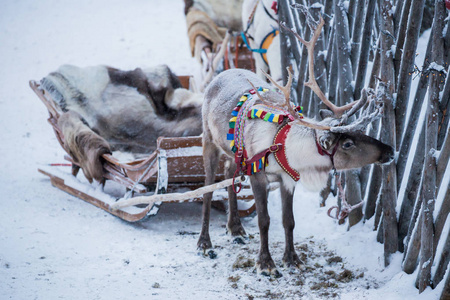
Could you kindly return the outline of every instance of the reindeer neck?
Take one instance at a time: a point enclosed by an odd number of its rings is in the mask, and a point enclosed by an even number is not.
[[[298,124],[293,124],[291,129],[286,139],[286,153],[292,167],[300,171],[304,168],[314,168],[331,170],[332,166],[331,161],[328,157],[320,154],[317,148],[315,130]]]
[[[308,128],[294,123],[286,139],[286,155],[291,167],[300,173],[300,182],[308,189],[316,191],[320,190],[325,186],[328,179],[328,175],[332,167],[331,159],[327,156],[322,156],[318,151],[316,144],[314,129]]]

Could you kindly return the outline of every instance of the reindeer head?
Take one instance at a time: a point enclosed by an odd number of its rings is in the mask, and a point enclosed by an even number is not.
[[[295,32],[281,24],[281,26],[292,33],[306,46],[308,51],[309,71],[309,81],[304,84],[312,90],[330,110],[322,110],[320,114],[323,120],[317,123],[305,120],[300,118],[293,108],[290,101],[290,93],[292,81],[292,73],[288,67],[289,78],[287,84],[283,87],[277,84],[268,74],[264,73],[269,80],[283,93],[285,98],[287,109],[295,119],[294,123],[314,129],[314,134],[319,152],[324,153],[329,155],[335,168],[339,170],[358,168],[373,163],[387,163],[392,161],[394,156],[394,151],[392,147],[381,142],[364,134],[363,133],[368,125],[380,116],[383,109],[383,103],[377,103],[372,95],[369,97],[366,90],[362,91],[361,99],[339,107],[329,101],[320,89],[314,77],[314,47],[316,42],[320,35],[320,31],[324,24],[322,17],[310,41],[305,41]],[[363,107],[366,108],[355,121],[349,123],[350,117]]]

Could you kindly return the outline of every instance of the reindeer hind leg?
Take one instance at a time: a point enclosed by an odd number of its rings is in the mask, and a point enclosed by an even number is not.
[[[203,154],[205,173],[205,185],[209,185],[214,183],[216,170],[218,165],[220,156],[220,152],[216,145],[212,143],[210,137],[208,140],[207,136],[203,136]],[[212,248],[212,245],[209,233],[210,213],[211,209],[211,205],[212,193],[208,193],[203,195],[202,217],[202,228],[200,236],[197,245],[199,250],[203,250],[204,252],[208,249]],[[215,257],[215,254],[211,252],[209,254],[211,258]]]
[[[285,251],[283,257],[283,263],[284,267],[291,268],[300,268],[300,265],[303,263],[298,256],[296,252],[294,247],[293,232],[295,226],[295,222],[293,212],[293,192],[289,192],[284,186],[283,183],[280,183],[280,187],[282,202],[282,219],[283,225],[285,232]]]
[[[229,206],[228,210],[228,217],[227,230],[231,235],[234,239],[233,238],[233,243],[241,244],[245,244],[243,238],[247,239],[246,233],[243,227],[239,216],[237,200],[237,196],[233,189],[233,185],[227,188],[229,201],[228,199]],[[236,169],[236,164],[230,159],[227,163],[225,167],[225,173],[228,179],[234,176]]]

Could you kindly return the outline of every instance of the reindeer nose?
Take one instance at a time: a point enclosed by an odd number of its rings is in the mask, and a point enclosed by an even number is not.
[[[383,152],[380,157],[379,163],[383,164],[387,164],[391,163],[394,159],[395,157],[395,153],[393,148],[389,146],[388,146],[386,150],[384,151]]]

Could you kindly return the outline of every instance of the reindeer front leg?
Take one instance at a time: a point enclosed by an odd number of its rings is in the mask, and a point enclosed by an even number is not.
[[[230,234],[231,232],[231,236],[235,238],[233,242],[240,244],[245,244],[241,237],[246,237],[246,233],[243,227],[240,219],[238,210],[237,197],[234,191],[232,186],[227,188],[229,201],[229,207],[227,229]],[[226,165],[225,170],[227,178],[232,178],[234,175],[236,169],[236,165],[231,159],[229,164]]]
[[[209,185],[214,183],[216,170],[219,163],[220,154],[219,149],[211,142],[211,139],[207,139],[206,136],[203,139],[203,153],[205,173],[205,186]],[[212,245],[209,233],[210,213],[211,209],[211,205],[212,193],[208,193],[203,195],[202,217],[202,228],[200,236],[197,245],[200,250],[204,250],[212,248]]]
[[[257,265],[257,269],[258,273],[267,276],[272,276],[276,278],[283,276],[277,269],[269,251],[268,240],[268,234],[270,223],[270,218],[267,207],[267,199],[268,193],[267,189],[268,183],[265,174],[262,172],[253,174],[250,178],[253,192],[255,199],[260,235],[260,250]]]
[[[286,189],[286,188],[281,181],[280,187],[282,202],[282,215],[283,225],[285,232],[285,252],[283,258],[283,263],[285,267],[294,267],[299,268],[302,263],[295,251],[294,246],[293,235],[293,231],[295,226],[295,222],[293,212],[293,190],[292,192]]]

